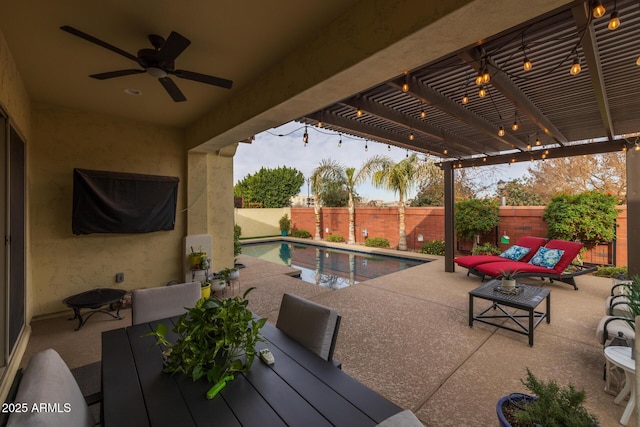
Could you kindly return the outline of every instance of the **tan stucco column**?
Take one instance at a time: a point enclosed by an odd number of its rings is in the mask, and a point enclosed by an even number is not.
[[[233,241],[234,211],[233,196],[233,157],[237,147],[237,142],[214,153],[204,153],[192,152],[188,153],[187,175],[188,179],[187,186],[187,235],[209,234],[212,238],[211,258],[214,271],[227,267],[234,267]]]

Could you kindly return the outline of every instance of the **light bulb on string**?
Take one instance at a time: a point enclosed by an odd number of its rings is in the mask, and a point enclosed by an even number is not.
[[[356,112],[356,116],[359,118],[360,117],[362,117],[363,113],[362,109],[360,108],[358,108]]]
[[[502,137],[503,136],[505,135],[505,130],[503,126],[500,126],[498,132],[498,136]]]
[[[368,152],[368,142],[365,142],[365,152]]]
[[[532,64],[530,60],[525,55],[523,63],[523,67],[524,71],[528,71],[532,69]]]
[[[445,147],[443,151],[443,154],[446,155],[448,154],[448,149]]]
[[[390,145],[388,145],[388,146],[388,150],[390,153],[391,149]]]
[[[517,131],[519,129],[518,118],[518,114],[517,109],[514,114],[514,121],[511,127],[513,131]]]
[[[541,144],[541,143],[540,139],[536,136],[535,144],[536,146],[540,146]]]
[[[427,118],[426,117],[426,113],[424,109],[422,109],[420,113],[420,117],[423,119]]]
[[[578,75],[581,71],[581,67],[579,58],[576,52],[576,58],[575,58],[570,70],[570,74],[573,75]]]
[[[640,55],[636,60],[636,62],[635,62],[637,66],[640,66]]]
[[[305,148],[308,143],[309,139],[308,130],[307,132],[307,127],[305,124],[305,130],[303,136],[303,141],[305,146]]]
[[[602,4],[602,0],[596,0],[594,6],[592,10],[593,16],[594,18],[598,18],[602,17],[606,13],[606,9],[605,8]]]
[[[482,159],[483,162],[486,162],[487,161],[487,157],[485,155]]]
[[[409,90],[408,73],[409,72],[405,72],[404,74],[405,76],[405,80],[401,87],[401,89],[403,93],[407,93]]]
[[[409,156],[409,150],[407,150],[406,153],[406,158],[410,157]]]
[[[410,133],[409,138],[409,140],[413,141],[415,137],[413,133]]]
[[[487,93],[485,88],[483,87],[482,86],[478,93],[478,95],[480,98],[484,98],[485,97]]]
[[[461,102],[466,105],[469,101],[469,98],[467,93],[465,93],[465,94],[462,98]],[[639,62],[640,60],[640,56],[638,60]]]
[[[619,20],[617,9],[616,11],[614,7],[614,10],[611,15],[610,18],[608,25],[608,30],[613,30],[617,29],[620,25],[620,18]]]
[[[489,71],[488,73],[488,68],[485,67],[485,68],[482,74],[482,83],[486,84],[487,83],[489,82],[491,77]]]
[[[320,119],[317,124],[317,126],[321,128],[323,125],[323,123]]]
[[[342,141],[341,134],[339,134],[339,138],[338,147],[341,147],[342,145]]]
[[[530,143],[527,143],[526,148],[529,152],[530,151],[532,147]]]
[[[482,85],[483,81],[483,76],[482,71],[480,71],[477,76],[475,80],[475,84],[478,86]]]

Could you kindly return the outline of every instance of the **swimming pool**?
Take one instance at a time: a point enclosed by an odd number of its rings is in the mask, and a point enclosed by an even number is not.
[[[288,266],[301,270],[300,278],[306,282],[326,287],[330,289],[339,289],[371,279],[395,272],[421,264],[427,261],[349,251],[306,244],[278,241],[274,242],[242,244],[242,254]]]

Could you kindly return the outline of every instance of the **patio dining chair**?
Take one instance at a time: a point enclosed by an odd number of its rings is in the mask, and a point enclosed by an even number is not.
[[[188,282],[174,285],[145,289],[138,289],[133,291],[132,296],[132,324],[136,325],[183,314],[186,307],[193,307],[201,297],[201,286],[199,282]]]
[[[282,298],[276,325],[282,332],[319,356],[340,368],[340,363],[333,360],[333,356],[341,319],[336,310],[313,302],[292,294],[285,293]]]

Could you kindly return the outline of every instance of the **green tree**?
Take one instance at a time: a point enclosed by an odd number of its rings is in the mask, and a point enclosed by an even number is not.
[[[505,197],[506,206],[541,206],[546,204],[542,198],[535,191],[529,179],[515,179],[502,184],[505,186],[501,190],[499,188],[496,194],[497,198]],[[500,187],[501,182],[497,182]]]
[[[246,203],[262,203],[263,207],[268,208],[278,208],[290,206],[290,199],[299,193],[301,187],[304,183],[304,178],[303,173],[294,168],[282,167],[271,169],[263,167],[257,172],[244,178],[234,186],[234,197],[243,197]]]
[[[336,161],[329,159],[323,159],[318,166],[314,169],[310,178],[311,184],[311,190],[314,195],[315,201],[314,205],[315,225],[315,231],[314,240],[321,240],[321,208],[328,193],[332,191],[337,186],[342,186],[342,166]]]
[[[427,162],[421,162],[415,154],[412,155],[397,163],[390,162],[383,165],[380,169],[373,172],[372,177],[372,182],[374,186],[384,188],[398,194],[399,200],[398,204],[399,214],[399,239],[398,250],[407,250],[406,239],[405,208],[405,200],[409,191],[414,188],[416,182],[422,180],[427,174],[429,167]]]
[[[421,179],[416,197],[409,202],[409,205],[413,207],[424,206],[444,206],[444,172],[432,161],[427,161],[424,166],[424,175]],[[476,196],[476,191],[474,181],[469,175],[465,169],[454,170],[455,197],[455,201],[473,198]]]

